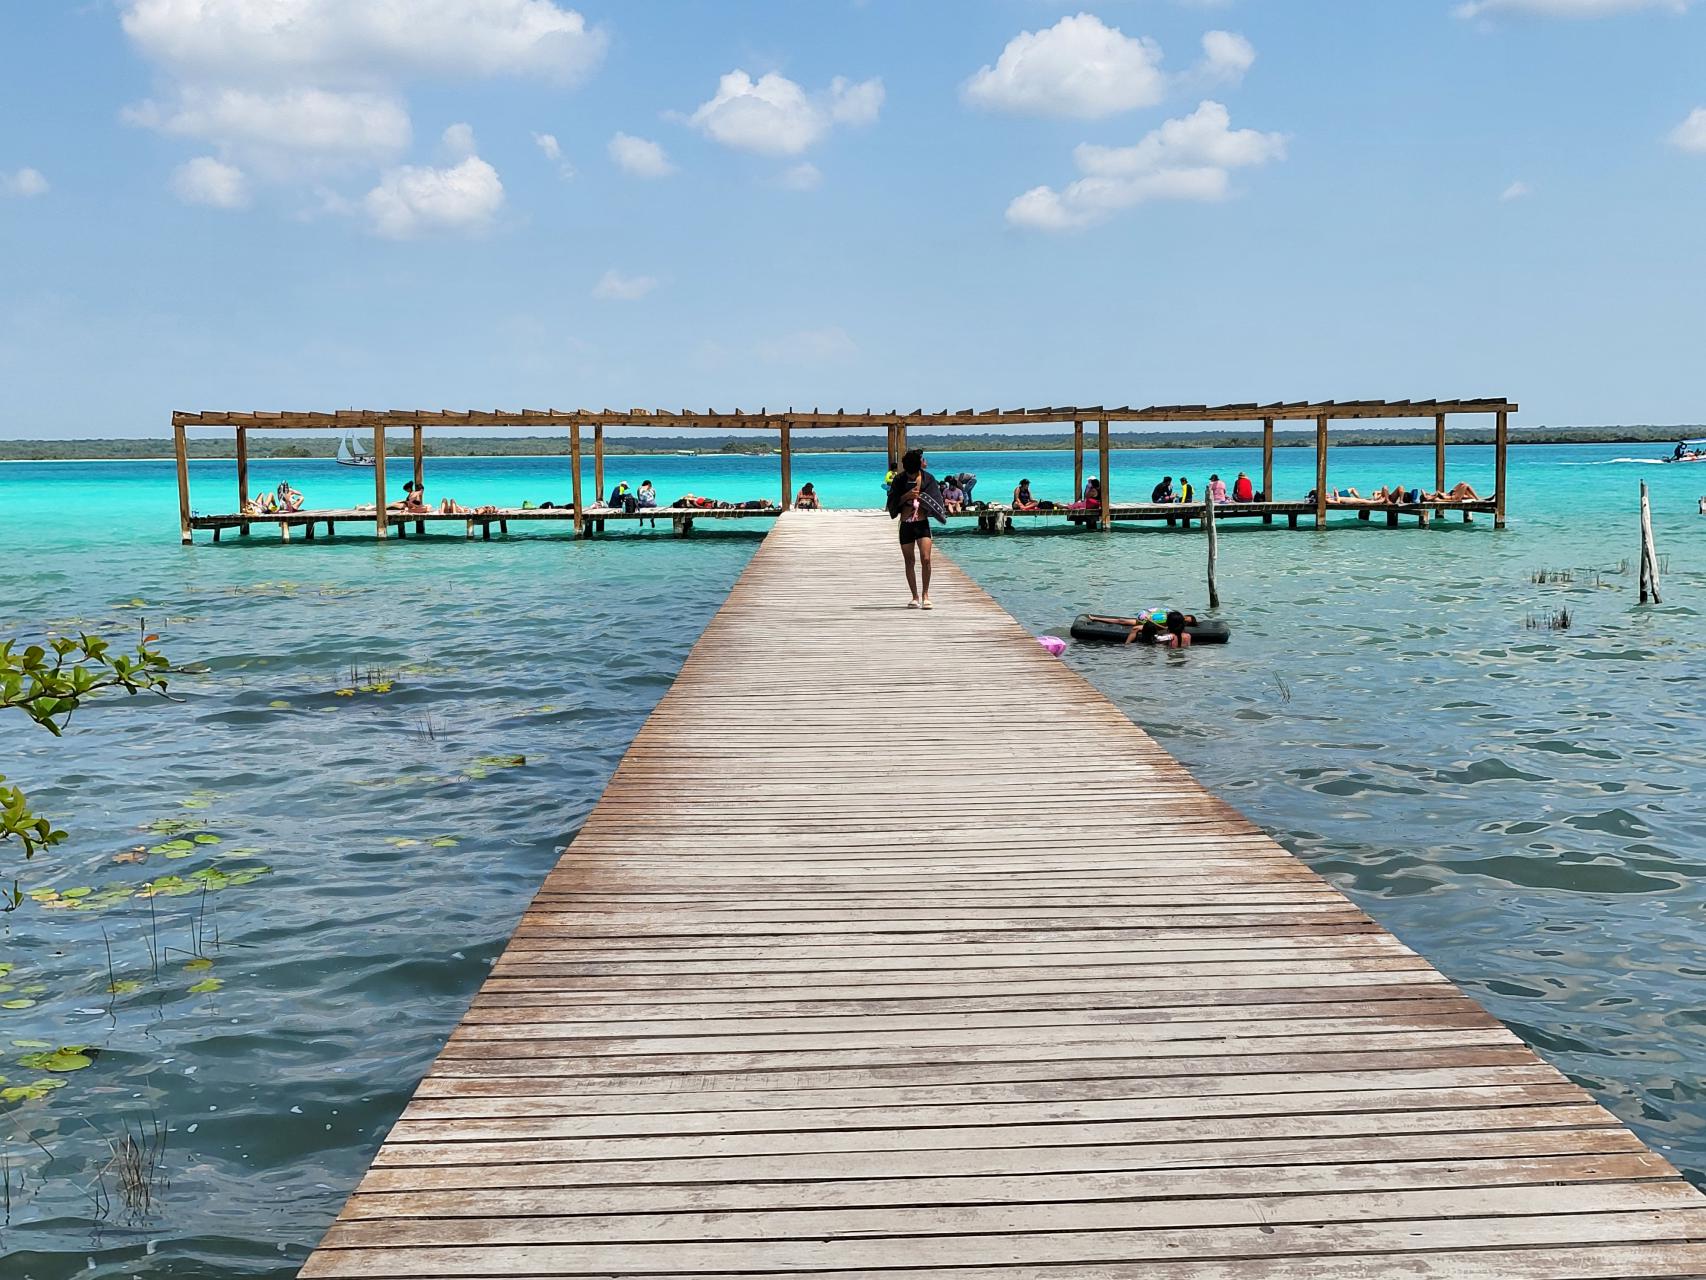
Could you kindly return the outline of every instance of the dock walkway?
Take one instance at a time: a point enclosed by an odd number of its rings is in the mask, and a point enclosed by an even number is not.
[[[1706,1275],[1706,1200],[1610,1115],[1432,968],[1192,777],[1098,692],[1034,642],[991,598],[938,555],[934,612],[907,611],[892,525],[876,516],[792,512],[781,517],[641,732],[346,1207],[302,1272],[305,1277],[887,1277],[893,1280],[1319,1280],[1326,1277],[1616,1278]]]

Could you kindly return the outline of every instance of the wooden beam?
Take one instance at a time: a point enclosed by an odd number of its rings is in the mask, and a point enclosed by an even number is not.
[[[788,424],[782,423],[779,432],[781,477],[781,508],[785,511],[790,509],[792,502],[791,467],[791,431]]]
[[[1507,459],[1508,451],[1508,413],[1502,409],[1496,415],[1495,440],[1495,528],[1505,528],[1506,518]]]
[[[242,514],[249,499],[248,482],[247,429],[239,426],[235,431],[236,469],[236,479],[239,492],[239,501],[236,510]],[[249,526],[245,524],[240,527],[240,536],[249,536]]]
[[[1084,424],[1082,419],[1074,419],[1074,476],[1073,501],[1079,501],[1083,498],[1084,475]]]
[[[887,428],[888,454],[888,471],[898,470],[899,462],[899,454],[897,448],[899,426],[894,423],[890,423]]]
[[[416,423],[412,429],[413,479],[418,491],[424,487],[424,452],[423,427]]]
[[[1103,415],[1098,422],[1098,453],[1100,492],[1099,525],[1105,530],[1111,527],[1111,513],[1113,501],[1110,479],[1110,453],[1109,418]]]
[[[383,425],[376,425],[372,428],[374,455],[375,502],[375,533],[378,538],[386,538],[388,534],[385,433]]]
[[[1328,416],[1323,413],[1316,418],[1316,512],[1315,516],[1316,528],[1325,527],[1327,507],[1327,478]]]
[[[1273,490],[1274,428],[1274,419],[1270,416],[1263,419],[1262,497],[1265,502],[1272,502],[1276,500]]]
[[[1444,491],[1446,486],[1446,414],[1440,413],[1435,415],[1435,492]]]
[[[190,544],[193,540],[190,522],[190,497],[186,432],[182,425],[174,425],[174,446],[178,487],[181,543]]]
[[[571,454],[573,529],[576,537],[582,536],[584,531],[582,480],[582,457],[580,427],[578,423],[570,426],[570,446]]]
[[[605,496],[604,475],[604,426],[601,424],[594,427],[593,443],[594,463],[594,495],[596,504],[602,504]]]

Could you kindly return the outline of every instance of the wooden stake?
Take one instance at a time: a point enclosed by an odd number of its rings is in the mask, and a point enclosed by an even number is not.
[[[578,423],[570,426],[570,438],[572,481],[573,530],[576,537],[583,536],[584,530],[582,484],[582,457],[580,427]]]
[[[185,426],[174,424],[174,447],[178,482],[181,543],[192,544],[193,538],[190,523],[190,498],[186,430]]]
[[[1110,452],[1109,419],[1103,416],[1098,422],[1098,453],[1100,492],[1100,527],[1105,530],[1111,528],[1111,516],[1112,500],[1110,478]]]
[[[1435,492],[1444,492],[1446,485],[1446,414],[1440,413],[1435,415]]]
[[[1649,497],[1647,484],[1643,479],[1640,483],[1640,507],[1641,549],[1639,567],[1639,603],[1646,604],[1650,599],[1653,604],[1662,603],[1659,589],[1657,564],[1650,515]]]
[[[1273,417],[1265,417],[1263,421],[1263,449],[1262,494],[1264,501],[1271,503],[1276,500],[1273,489],[1274,423]],[[1264,522],[1271,522],[1271,517],[1264,517]]]
[[[1328,420],[1326,414],[1317,417],[1316,448],[1316,528],[1325,527],[1327,505],[1327,454]]]
[[[239,492],[238,514],[242,513],[249,499],[248,484],[247,428],[237,427],[235,431],[236,465],[237,485]],[[240,527],[240,536],[248,536],[249,529],[246,524]]]
[[[1074,424],[1074,477],[1073,500],[1082,500],[1084,483],[1084,425],[1082,419],[1075,419]]]
[[[375,493],[375,525],[376,537],[385,539],[388,535],[386,472],[385,430],[383,426],[376,424],[373,429]]]
[[[1508,439],[1508,411],[1499,411],[1496,415],[1495,446],[1495,528],[1505,528]]]
[[[1204,521],[1207,537],[1208,561],[1208,600],[1209,608],[1217,610],[1220,606],[1216,579],[1217,561],[1217,534],[1215,512],[1215,504],[1212,495],[1206,495],[1204,507]]]
[[[790,510],[792,499],[791,472],[791,427],[785,422],[779,425],[779,437],[781,460],[781,509],[785,511]]]

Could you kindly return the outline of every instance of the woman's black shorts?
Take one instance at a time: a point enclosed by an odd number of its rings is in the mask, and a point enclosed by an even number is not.
[[[914,521],[902,521],[899,526],[899,540],[901,545],[905,546],[922,539],[927,539],[931,537],[931,528],[929,519]]]

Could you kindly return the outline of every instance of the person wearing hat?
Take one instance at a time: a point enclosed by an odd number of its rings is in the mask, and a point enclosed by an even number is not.
[[[1039,509],[1039,505],[1031,493],[1029,478],[1020,481],[1013,494],[1012,508],[1013,512],[1035,512]]]

